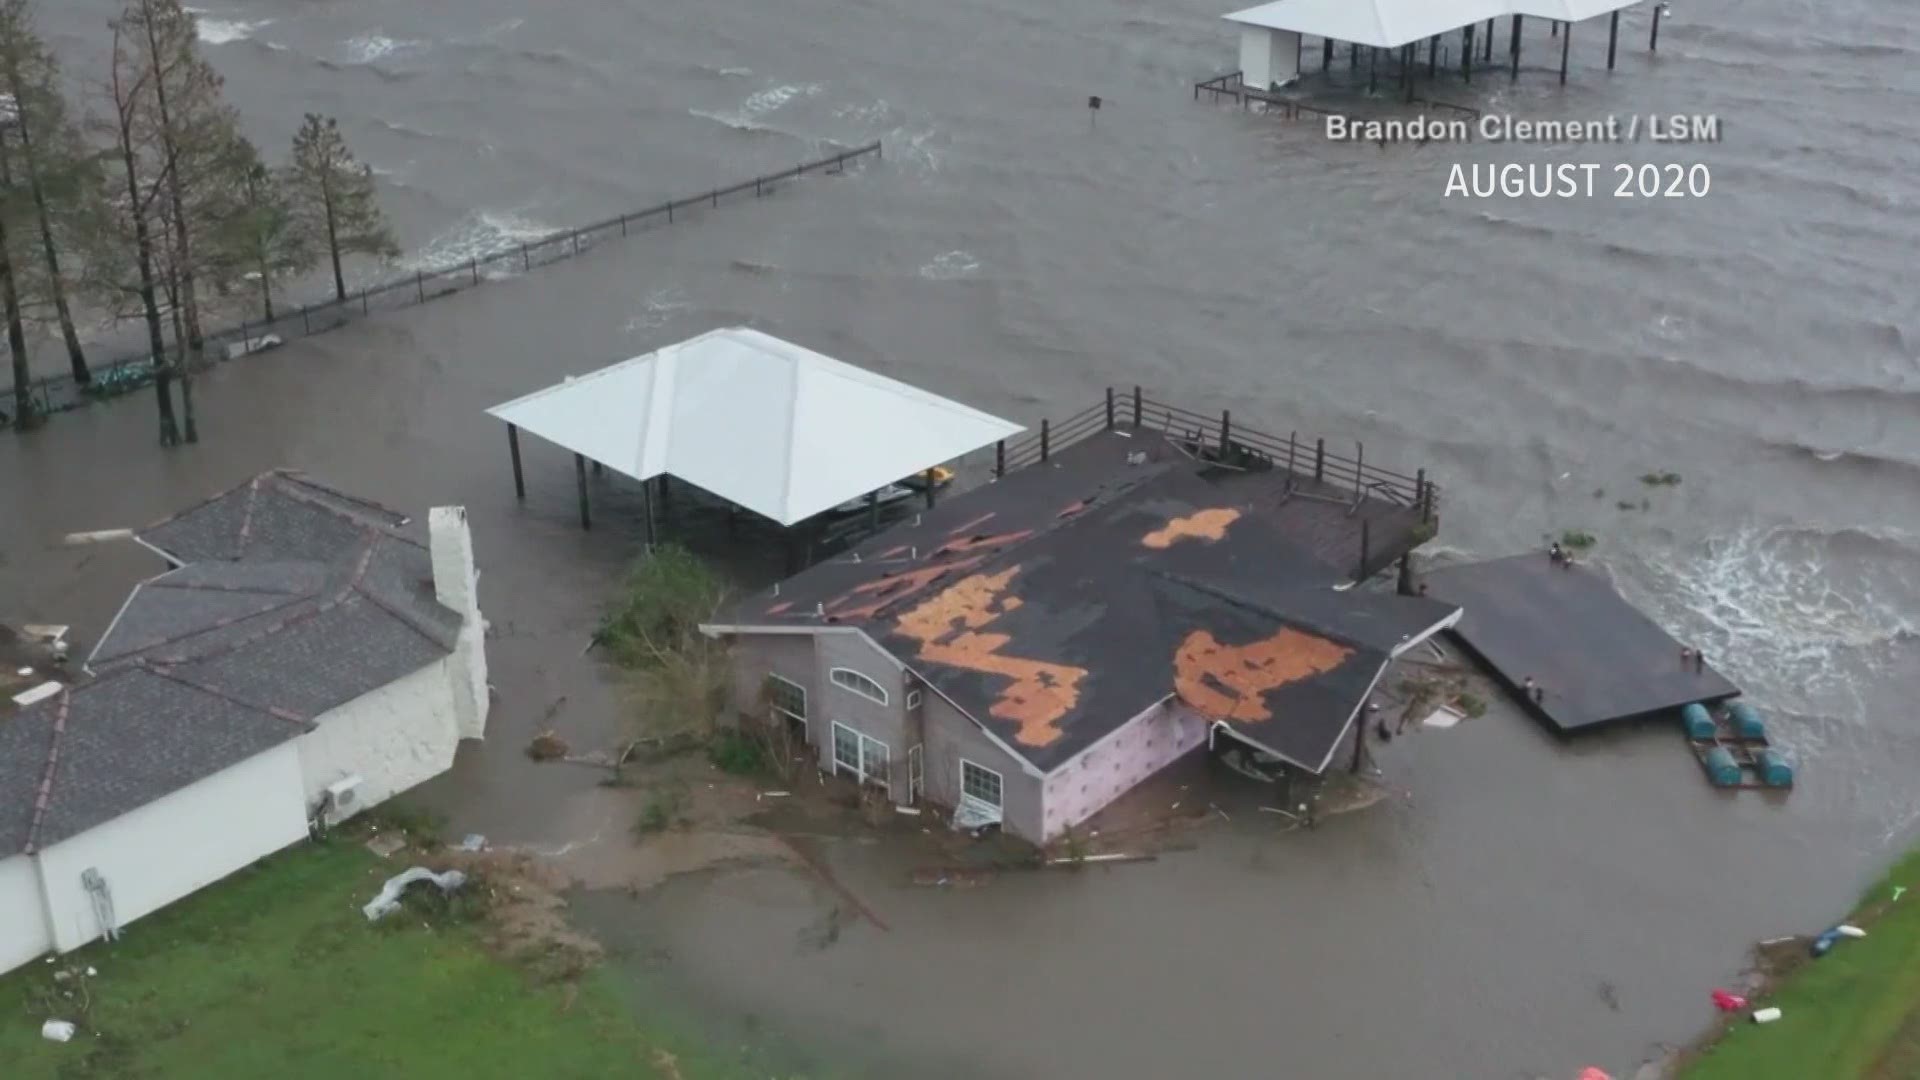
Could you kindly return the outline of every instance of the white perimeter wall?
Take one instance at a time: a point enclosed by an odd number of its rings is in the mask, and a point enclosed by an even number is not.
[[[39,888],[38,870],[31,856],[15,855],[0,861],[0,972],[8,971],[40,956],[52,947]]]
[[[459,736],[453,676],[443,659],[325,713],[317,721],[317,729],[296,740],[302,783],[293,790],[304,793],[306,808],[316,809],[328,785],[354,774],[364,780],[353,813],[375,805],[451,768]]]
[[[300,798],[300,762],[294,741],[257,755],[155,801],[44,850],[38,854],[54,946],[63,953],[95,939],[100,934],[91,900],[80,880],[85,869],[95,868],[106,881],[119,924],[123,926],[307,836],[306,816]]]

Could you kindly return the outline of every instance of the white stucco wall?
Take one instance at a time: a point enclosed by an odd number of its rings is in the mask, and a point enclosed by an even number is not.
[[[321,715],[315,730],[296,740],[305,804],[310,809],[318,807],[327,786],[354,774],[363,780],[353,812],[369,808],[450,768],[459,736],[456,719],[455,689],[448,667],[450,660],[441,660]]]
[[[116,921],[123,926],[307,836],[306,817],[300,798],[300,760],[295,743],[289,741],[101,825],[45,849],[38,854],[53,942],[58,951],[67,952],[96,938],[100,932],[91,900],[82,883],[82,873],[92,867],[104,878],[112,899]]]
[[[15,855],[0,861],[0,974],[37,958],[52,948],[39,887],[38,870],[31,856]]]

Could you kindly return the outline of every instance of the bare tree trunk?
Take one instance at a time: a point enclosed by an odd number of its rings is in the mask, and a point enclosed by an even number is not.
[[[0,301],[4,301],[4,311],[7,323],[6,333],[14,378],[15,424],[20,428],[31,426],[35,420],[30,387],[31,373],[19,298],[10,252],[10,242],[4,218],[0,216]],[[4,138],[0,136],[0,185],[11,187],[10,170]]]
[[[183,310],[188,347],[180,360],[184,421],[184,438],[187,443],[198,443],[198,434],[192,403],[192,382],[195,369],[199,366],[203,345],[198,316],[194,274],[185,205],[178,166],[178,145],[168,104],[165,74],[160,65],[160,48],[150,7],[144,12],[159,129],[166,156],[166,180],[172,211],[178,293],[175,304],[176,318]]]
[[[189,339],[184,325],[179,286],[169,286],[169,294],[176,352],[176,363],[182,367],[181,389],[183,410],[188,442],[196,442],[192,381],[188,354]]]
[[[171,392],[172,370],[166,351],[153,268],[153,242],[140,198],[137,167],[128,132],[123,131],[122,156],[128,190],[129,208],[134,228],[141,297],[148,334],[160,421],[160,442],[163,447],[177,446],[180,440],[173,409]]]
[[[328,176],[324,172],[320,178],[322,199],[328,242],[328,246],[336,289],[336,299],[340,302],[347,300],[347,292],[344,283],[335,209]]]
[[[49,275],[49,285],[75,381],[83,386],[91,382],[91,376],[73,319],[61,270],[48,207],[40,177],[38,156],[34,148],[27,112],[16,106],[15,126],[20,138],[27,178],[35,207],[43,252]],[[11,92],[16,103],[24,101],[23,90],[15,71],[10,74]]]

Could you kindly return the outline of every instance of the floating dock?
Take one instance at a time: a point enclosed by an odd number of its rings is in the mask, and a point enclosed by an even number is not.
[[[1570,735],[1681,708],[1690,703],[1714,704],[1737,696],[1741,690],[1708,663],[1700,668],[1682,658],[1683,645],[1625,600],[1603,574],[1582,565],[1562,566],[1543,551],[1490,561],[1435,569],[1423,578],[1430,596],[1461,607],[1465,615],[1451,632],[1536,719],[1560,735]],[[1540,695],[1525,692],[1529,679]]]

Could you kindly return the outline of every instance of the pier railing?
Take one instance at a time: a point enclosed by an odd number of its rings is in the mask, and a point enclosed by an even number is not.
[[[1123,394],[1108,387],[1102,400],[1056,423],[1044,418],[1038,430],[996,445],[995,476],[1048,460],[1054,454],[1097,433],[1122,427],[1155,431],[1189,442],[1198,449],[1226,456],[1229,451],[1247,452],[1297,477],[1353,492],[1355,498],[1370,498],[1419,509],[1424,521],[1432,521],[1439,510],[1439,490],[1423,468],[1410,476],[1366,461],[1364,444],[1356,442],[1353,457],[1328,449],[1325,438],[1302,439],[1296,431],[1282,438],[1235,423],[1229,410],[1211,417],[1147,397],[1138,386]]]
[[[601,242],[655,226],[673,224],[749,194],[757,198],[770,194],[784,184],[811,174],[843,172],[849,162],[883,153],[879,140],[773,173],[765,174],[722,188],[715,188],[528,241],[511,244],[453,265],[418,271],[365,287],[346,296],[278,312],[273,319],[244,320],[206,334],[206,357],[213,363],[257,352],[270,336],[285,340],[324,332],[384,311],[398,310],[470,288],[490,279],[517,274],[581,254]],[[144,351],[92,366],[93,382],[88,388],[76,384],[69,374],[37,380],[30,389],[37,414],[42,416],[131,392],[153,381],[152,358]],[[0,410],[10,410],[13,386],[0,387]]]
[[[1266,104],[1270,112],[1276,112],[1286,119],[1295,120],[1304,115],[1319,117],[1356,115],[1346,110],[1313,104],[1244,84],[1242,72],[1237,70],[1197,82],[1192,86],[1195,101],[1205,92],[1213,102],[1223,97],[1233,100],[1244,108],[1254,101]],[[1483,111],[1474,107],[1422,96],[1406,98],[1406,103],[1450,112],[1468,120],[1478,120]]]

